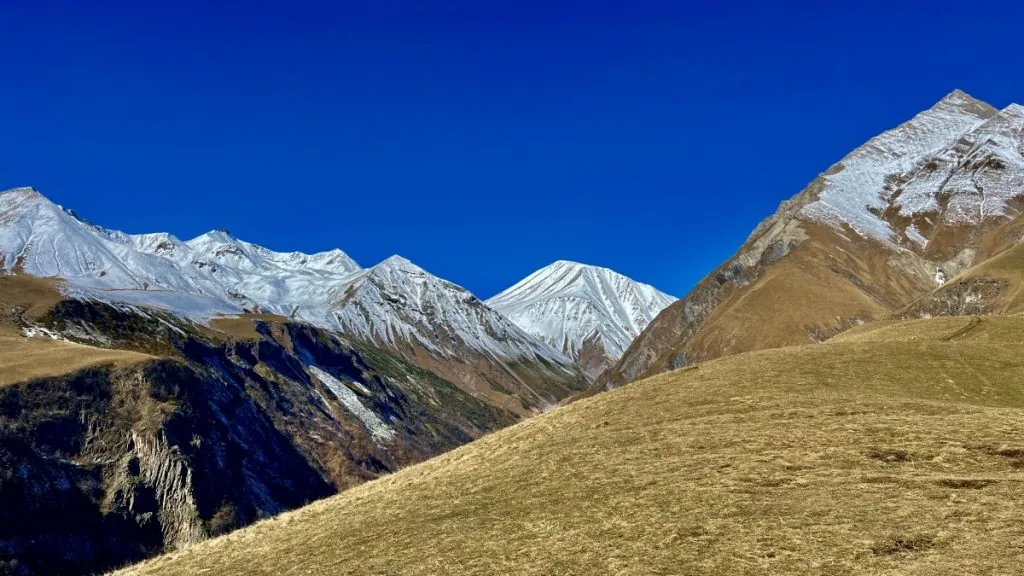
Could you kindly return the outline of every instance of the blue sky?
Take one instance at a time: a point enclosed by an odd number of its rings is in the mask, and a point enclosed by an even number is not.
[[[1024,99],[1020,31],[1024,8],[1011,3],[914,2],[790,3],[785,8],[752,2],[359,2],[6,2],[0,3],[0,187],[31,185],[97,223],[131,232],[168,231],[186,239],[212,228],[227,228],[239,237],[281,251],[342,248],[365,267],[396,252],[485,298],[558,258],[607,266],[679,296],[736,250],[757,223],[850,149],[929,106],[956,87],[999,107]]]

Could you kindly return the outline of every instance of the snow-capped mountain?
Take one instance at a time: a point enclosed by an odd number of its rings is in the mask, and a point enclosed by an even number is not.
[[[823,341],[852,326],[892,315],[980,261],[993,247],[988,236],[1024,210],[1024,108],[1014,103],[1000,110],[957,90],[904,123],[867,141],[830,167],[755,228],[739,251],[699,283],[688,295],[662,312],[635,341],[615,366],[600,375],[598,387],[613,387],[670,369],[756,349]]]
[[[548,346],[528,337],[501,315],[486,306],[468,290],[430,274],[408,260],[395,255],[373,267],[351,277],[343,295],[336,305],[335,317],[344,332],[362,335],[371,340],[393,346],[414,342],[439,355],[450,356],[454,352],[448,344],[457,341],[475,350],[484,351],[508,358],[515,358],[525,354],[561,363],[565,358]]]
[[[278,314],[391,348],[407,358],[468,387],[473,394],[520,409],[545,407],[584,385],[585,378],[569,358],[521,330],[463,288],[432,275],[401,257],[393,257],[365,270],[339,249],[316,254],[275,252],[238,239],[224,231],[212,231],[186,242],[166,233],[132,235],[96,226],[55,204],[30,187],[0,192],[0,270],[64,278],[71,296],[161,308],[193,321],[204,322],[215,316],[249,311]],[[551,394],[532,385],[540,377],[566,388]]]
[[[928,248],[931,243],[943,242],[959,228],[979,225],[987,219],[1007,216],[1009,203],[1024,190],[1024,107],[1014,104],[998,110],[957,90],[909,121],[868,141],[830,168],[821,178],[817,198],[801,208],[800,217],[841,227],[847,225],[860,235],[887,244],[918,250]]]
[[[485,302],[503,314],[528,333],[546,342],[578,362],[590,375],[595,376],[621,356],[631,343],[659,312],[676,300],[649,285],[637,282],[610,269],[565,261],[558,261],[531,274],[513,286]]]

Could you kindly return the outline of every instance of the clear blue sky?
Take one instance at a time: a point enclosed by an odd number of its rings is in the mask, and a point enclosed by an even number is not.
[[[443,2],[276,2],[59,2],[6,0],[0,4],[0,187],[31,185],[97,223],[131,232],[168,231],[186,239],[213,228],[228,228],[238,237],[284,251],[341,248],[366,267],[396,252],[485,298],[556,258],[608,266],[679,296],[737,249],[755,224],[854,146],[909,117],[958,87],[999,107],[1024,99],[1023,8],[1008,2],[848,2],[833,8],[814,2],[772,8],[754,2]]]

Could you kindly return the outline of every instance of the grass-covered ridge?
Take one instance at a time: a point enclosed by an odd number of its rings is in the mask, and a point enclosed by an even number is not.
[[[496,433],[434,459],[253,527],[132,568],[128,574],[547,574],[877,574],[1016,573],[1024,556],[1024,491],[1024,355],[1020,354],[1024,317],[926,319],[864,327],[828,343],[748,353],[665,374],[564,407]]]

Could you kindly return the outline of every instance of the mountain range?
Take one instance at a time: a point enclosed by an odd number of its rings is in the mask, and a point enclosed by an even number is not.
[[[550,316],[539,330],[517,312],[506,317],[461,287],[433,275],[398,255],[365,269],[339,249],[315,254],[275,252],[239,239],[220,229],[184,242],[167,233],[131,235],[94,225],[52,202],[31,187],[0,192],[0,270],[65,279],[68,296],[165,310],[180,318],[206,325],[214,318],[244,314],[272,314],[350,336],[386,348],[449,379],[490,402],[523,414],[549,408],[568,394],[581,389],[608,361],[617,359],[633,336],[668,302],[668,297],[607,270],[575,264],[576,271],[586,276],[565,281],[557,290],[579,292],[586,301],[600,305],[600,311],[577,310],[570,306]],[[588,349],[599,348],[583,357],[598,356],[585,375],[578,367],[580,349],[589,337]],[[535,274],[513,288],[528,293]],[[566,334],[579,341],[562,345]],[[609,284],[594,281],[608,275]],[[497,302],[510,302],[505,292]]]
[[[0,382],[1,459],[12,466],[34,458],[24,477],[0,481],[0,516],[7,527],[22,523],[26,515],[48,516],[69,505],[87,511],[74,523],[15,532],[0,553],[19,556],[29,573],[76,573],[103,568],[218,534],[408,465],[545,410],[587,389],[596,373],[578,353],[582,345],[609,335],[614,355],[665,303],[653,290],[614,274],[621,290],[601,295],[600,311],[587,317],[584,332],[573,308],[545,326],[552,334],[527,330],[462,287],[435,276],[398,255],[364,269],[340,249],[314,254],[274,252],[218,229],[184,242],[168,233],[129,234],[95,225],[29,187],[0,192],[0,360],[6,372]],[[563,289],[614,273],[577,264],[579,279],[566,279]],[[568,332],[581,338],[575,349],[549,344]],[[39,439],[57,429],[64,440],[56,446]],[[50,558],[46,542],[56,543],[66,554]],[[76,408],[75,421],[67,421],[68,401]],[[54,399],[37,405],[24,400],[38,396]],[[189,445],[190,438],[206,438],[203,448]],[[635,285],[646,298],[633,299]],[[87,383],[84,396],[74,391]]]
[[[979,540],[955,540],[989,525],[1008,543],[1014,531],[990,516],[1000,500],[966,511],[951,509],[968,489],[981,499],[1013,481],[1020,393],[1019,317],[1024,308],[1024,107],[996,109],[957,90],[905,123],[872,139],[829,167],[754,229],[736,253],[679,300],[607,269],[560,260],[485,301],[397,256],[365,269],[339,250],[316,254],[276,253],[217,230],[184,242],[168,234],[130,235],[93,225],[27,187],[0,193],[0,463],[12,472],[0,477],[0,569],[19,574],[77,574],[109,568],[193,544],[371,480],[369,485],[203,547],[143,565],[140,573],[183,574],[214,567],[224,574],[256,570],[371,573],[543,573],[555,563],[569,573],[671,572],[681,566],[709,573],[814,572],[803,559],[835,549],[830,567],[898,572],[900,555],[934,549],[969,550],[982,560],[998,557]],[[999,430],[956,429],[963,417],[1000,420]],[[877,512],[861,514],[862,501],[895,513],[889,523]],[[385,479],[373,480],[468,443],[465,447]],[[929,531],[915,531],[908,522],[920,515]],[[949,518],[981,520],[950,529]],[[894,506],[904,492],[914,505]]]

